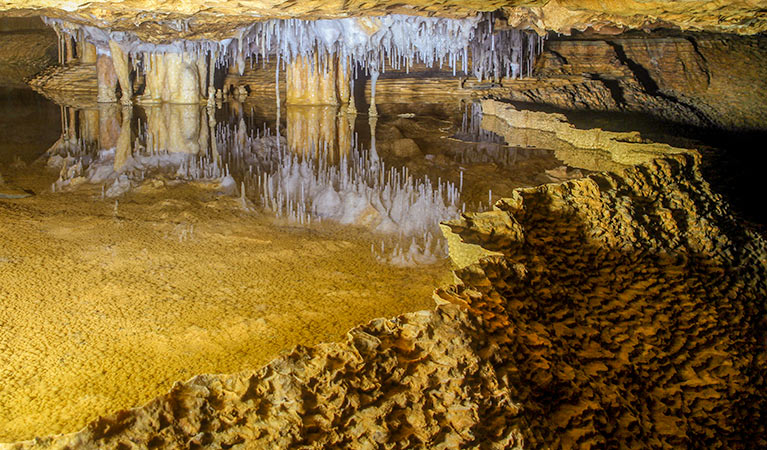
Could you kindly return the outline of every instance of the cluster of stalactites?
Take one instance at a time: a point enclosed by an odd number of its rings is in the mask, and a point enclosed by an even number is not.
[[[531,31],[517,30],[496,30],[493,26],[494,17],[489,14],[463,19],[454,19],[400,15],[322,20],[287,19],[258,22],[242,30],[235,39],[221,49],[222,64],[228,60],[242,71],[245,67],[245,60],[249,58],[253,61],[267,61],[271,55],[278,55],[281,61],[290,65],[295,59],[310,57],[324,66],[335,59],[341,61],[344,67],[360,67],[372,73],[382,72],[389,68],[408,71],[416,62],[431,67],[448,68],[468,74],[470,63],[474,75],[480,80],[490,78],[518,78],[531,75],[535,59],[542,49],[543,38]]]
[[[146,76],[151,100],[187,103],[199,101],[199,96],[172,92],[162,92],[162,86],[184,85],[189,94],[194,83],[201,87],[212,80],[215,67],[233,66],[242,75],[248,62],[252,66],[276,57],[278,70],[296,70],[300,66],[309,87],[308,78],[316,72],[347,80],[355,78],[348,71],[360,68],[371,73],[372,79],[388,68],[409,70],[416,63],[442,68],[446,66],[455,72],[472,73],[479,79],[517,78],[530,75],[536,57],[542,49],[542,38],[532,32],[517,30],[494,30],[492,15],[480,15],[472,18],[456,19],[400,15],[319,20],[279,19],[257,22],[239,31],[235,38],[218,41],[201,40],[195,41],[182,40],[166,44],[148,44],[129,32],[114,32],[93,27],[76,25],[56,19],[45,19],[60,35],[70,35],[77,42],[87,42],[94,45],[100,55],[110,56],[121,85],[129,80],[128,66]],[[162,77],[177,72],[179,78],[162,83]],[[206,97],[206,88],[195,91]],[[131,89],[122,89],[124,94],[132,95]]]
[[[479,25],[475,39],[471,42],[471,49],[473,73],[478,80],[490,79],[499,81],[505,78],[512,78],[516,79],[531,76],[536,59],[543,49],[544,37],[528,31],[514,29],[494,30],[492,21],[484,21]]]

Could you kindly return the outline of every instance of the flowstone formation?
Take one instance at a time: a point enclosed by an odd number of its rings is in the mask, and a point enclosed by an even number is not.
[[[515,190],[512,196],[498,201],[492,211],[468,214],[446,225],[464,241],[495,252],[455,272],[461,283],[437,291],[438,308],[380,320],[352,329],[343,342],[298,348],[258,370],[231,375],[202,375],[180,384],[145,406],[98,419],[77,433],[14,444],[9,448],[231,447],[314,448],[318,446],[353,448],[532,448],[670,447],[753,448],[766,446],[764,422],[767,358],[764,321],[767,290],[767,242],[735,222],[728,208],[701,177],[697,152],[631,141],[630,136],[566,127],[561,116],[520,111],[499,102],[485,101],[485,109],[507,124],[538,126],[570,142],[579,141],[624,163],[624,167],[562,182]],[[647,151],[626,161],[626,148],[648,145]]]

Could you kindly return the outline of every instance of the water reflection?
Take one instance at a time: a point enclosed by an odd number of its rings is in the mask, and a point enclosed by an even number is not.
[[[453,117],[454,123],[420,121],[411,114],[356,119],[333,106],[288,106],[282,118],[278,108],[271,120],[257,115],[243,103],[231,102],[223,109],[193,105],[118,106],[113,104],[87,109],[62,108],[63,135],[48,151],[48,165],[60,169],[60,178],[51,186],[53,191],[69,190],[85,182],[102,186],[102,197],[116,198],[154,178],[177,181],[214,182],[222,193],[241,195],[244,206],[303,227],[326,221],[361,227],[378,235],[371,248],[379,259],[401,265],[428,264],[446,256],[445,243],[437,224],[457,216],[465,209],[485,209],[500,195],[508,195],[513,187],[508,184],[516,169],[534,161],[535,176],[547,183],[544,172],[560,166],[546,150],[509,148],[501,138],[481,128],[481,111],[473,103],[463,107],[463,115]],[[367,145],[360,145],[360,135],[365,135]],[[417,140],[402,136],[407,132]],[[492,171],[502,176],[488,177]]]

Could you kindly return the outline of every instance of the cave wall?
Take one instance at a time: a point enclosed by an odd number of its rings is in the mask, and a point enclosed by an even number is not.
[[[57,38],[55,32],[44,25],[39,18],[0,18],[0,86],[11,87],[25,87],[27,79],[38,73],[47,67],[57,62]]]
[[[647,35],[643,33],[603,37],[550,38],[538,63],[536,74],[542,83],[529,86],[511,83],[508,97],[513,100],[554,106],[560,109],[635,112],[645,113],[666,120],[703,127],[750,130],[765,130],[767,126],[767,38],[760,36],[744,36],[700,34]]]

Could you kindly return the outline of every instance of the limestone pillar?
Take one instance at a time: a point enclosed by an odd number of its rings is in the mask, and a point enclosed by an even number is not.
[[[379,114],[377,113],[376,100],[376,86],[379,75],[377,68],[371,68],[370,72],[371,90],[371,96],[368,114],[371,117],[375,117]]]
[[[72,37],[65,33],[63,34],[64,38],[64,63],[70,63],[75,57],[74,46],[74,42]]]
[[[162,94],[165,77],[165,68],[164,61],[160,55],[146,52],[144,54],[144,63],[147,68],[145,75],[145,82],[144,93],[138,100],[142,103],[160,103],[162,100]]]
[[[350,76],[351,68],[347,66],[345,69],[342,59],[336,58],[337,67],[336,69],[337,73],[336,78],[336,87],[339,103],[342,105],[349,103],[351,96],[351,89]]]
[[[197,69],[199,86],[199,92],[201,97],[205,97],[208,91],[207,87],[208,79],[208,65],[206,59],[206,55],[202,54],[195,54],[195,57]]]
[[[145,86],[144,93],[139,100],[142,103],[158,103],[162,102],[177,104],[199,104],[206,93],[208,78],[208,66],[204,55],[196,53],[170,53],[154,54],[144,53],[144,59],[147,69],[145,76]]]
[[[190,53],[169,53],[165,55],[166,69],[166,77],[164,86],[164,90],[167,91],[167,96],[163,94],[163,100],[175,104],[200,104],[199,79],[199,75],[196,61]]]

